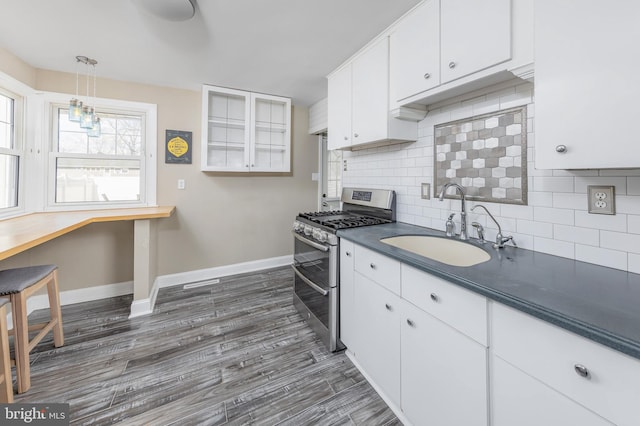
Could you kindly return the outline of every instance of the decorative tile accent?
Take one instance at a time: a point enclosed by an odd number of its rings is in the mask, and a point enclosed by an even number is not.
[[[435,165],[434,190],[437,195],[444,184],[451,182],[457,183],[466,189],[466,198],[470,200],[527,205],[527,180],[526,107],[517,107],[434,126],[435,139],[434,150]],[[458,198],[458,195],[447,195],[446,198]]]

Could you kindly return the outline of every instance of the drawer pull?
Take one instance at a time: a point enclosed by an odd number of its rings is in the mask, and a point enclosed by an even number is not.
[[[406,321],[409,326],[414,327],[415,327],[415,323],[410,319],[407,319]]]
[[[574,369],[579,376],[589,379],[590,377],[590,373],[586,366],[585,366],[581,364],[575,364]]]
[[[376,265],[373,263],[371,263],[370,266],[371,269],[376,269]]]
[[[433,302],[437,302],[439,301],[439,297],[435,293],[431,293],[430,296],[430,297]]]
[[[392,311],[392,306],[390,304],[386,303],[385,302],[385,307],[388,311]]]

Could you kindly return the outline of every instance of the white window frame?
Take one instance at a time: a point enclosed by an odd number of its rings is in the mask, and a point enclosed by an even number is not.
[[[56,160],[59,156],[66,157],[73,157],[73,154],[67,154],[59,155],[56,150],[57,136],[54,132],[57,127],[57,115],[58,107],[66,107],[72,95],[49,92],[42,94],[43,102],[43,129],[44,151],[47,155],[40,156],[41,166],[47,173],[42,177],[46,182],[46,189],[43,195],[43,210],[48,211],[101,209],[152,206],[156,205],[156,190],[157,166],[156,162],[157,142],[157,106],[153,104],[109,99],[97,98],[95,102],[95,108],[97,112],[125,114],[143,115],[143,131],[142,162],[140,171],[141,191],[139,200],[92,203],[55,203],[56,179]]]
[[[25,213],[25,170],[27,167],[27,150],[28,146],[26,134],[26,114],[27,98],[33,91],[30,87],[3,73],[0,73],[0,93],[14,99],[14,148],[10,150],[3,150],[4,153],[18,156],[18,187],[17,206],[0,209],[0,219],[16,216]]]

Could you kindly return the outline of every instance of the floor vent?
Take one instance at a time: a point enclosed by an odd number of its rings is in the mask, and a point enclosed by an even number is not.
[[[186,284],[183,287],[183,289],[190,289],[219,283],[221,279],[214,279],[212,280],[208,280],[202,281]]]

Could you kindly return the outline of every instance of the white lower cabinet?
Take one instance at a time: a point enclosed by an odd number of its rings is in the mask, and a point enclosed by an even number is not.
[[[603,425],[638,426],[640,422],[637,406],[640,401],[640,360],[626,355],[500,303],[488,301],[486,297],[353,243],[342,240],[341,291],[341,307],[351,311],[342,313],[341,326],[346,333],[344,341],[356,362],[403,422],[414,425],[461,426],[489,425],[496,426],[599,426]]]
[[[353,243],[343,239],[340,244],[340,274],[339,297],[340,326],[339,337],[343,344],[355,353],[356,341],[356,330],[355,297],[354,270],[354,261],[355,255]]]
[[[457,426],[488,425],[487,393],[487,348],[404,300],[402,307],[401,354],[401,408],[406,417],[416,426],[422,425]]]
[[[495,355],[492,359],[492,412],[493,426],[566,426],[570,425],[589,426],[599,426],[614,425],[536,379],[525,373]]]
[[[640,400],[640,361],[526,314],[498,303],[492,303],[492,349],[494,357],[499,357],[568,400],[573,401],[596,415],[618,426],[637,426],[640,422],[638,407]],[[535,391],[526,387],[504,389],[506,379],[500,377],[500,370],[493,368],[492,373],[496,381],[493,385],[495,397],[494,406],[496,413],[504,412],[505,408]],[[547,408],[556,419],[571,419],[567,422],[555,421],[544,425],[583,425],[579,419],[589,416],[569,404],[549,404]],[[583,424],[609,424],[593,422]]]
[[[355,276],[356,323],[357,345],[355,349],[357,361],[367,374],[394,404],[400,407],[400,316],[401,300],[398,296],[357,272]]]
[[[486,342],[486,300],[463,289],[464,295],[444,290],[440,281],[433,281],[425,294],[418,290],[407,292],[411,300],[399,296],[408,288],[434,279],[431,275],[411,268],[410,274],[405,265],[358,245],[341,240],[341,307],[350,306],[353,312],[341,314],[341,328],[347,334],[343,341],[361,369],[396,410],[401,410],[406,420],[415,425],[487,426],[487,346],[455,328],[469,329],[474,338],[478,337],[477,327],[462,326],[457,321],[453,327],[439,317],[454,317],[458,306],[457,315],[462,316],[466,309],[471,309],[479,316],[472,319],[485,323],[485,337],[478,340]],[[429,303],[443,306],[434,308],[434,316],[411,303],[425,297]],[[437,290],[439,297],[431,297]],[[353,320],[353,327],[345,323]],[[353,280],[353,297],[350,289]],[[346,256],[348,250],[353,256]],[[353,271],[345,271],[352,266]]]

